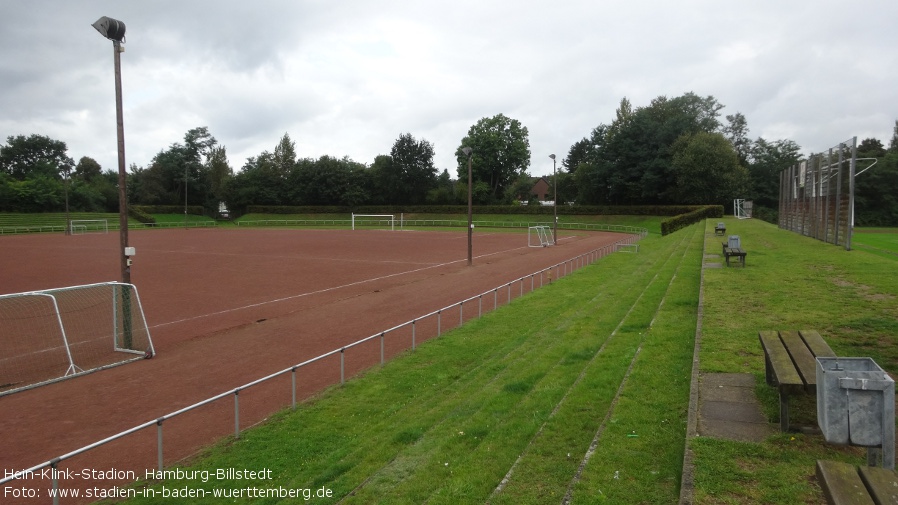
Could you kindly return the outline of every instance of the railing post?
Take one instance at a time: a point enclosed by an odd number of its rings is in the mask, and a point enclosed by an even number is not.
[[[412,350],[415,350],[416,345],[415,341],[416,333],[416,321],[414,318],[412,321]]]
[[[341,385],[345,384],[345,361],[344,357],[345,347],[340,349],[340,377]]]
[[[58,483],[58,469],[59,457],[51,461],[51,466],[53,497],[53,504],[58,505],[59,501],[58,490],[59,490]]]
[[[292,410],[296,410],[296,366],[293,366],[291,370],[292,394],[292,400],[291,404]]]
[[[438,323],[438,330],[437,337],[441,336],[441,309],[437,311]]]
[[[511,284],[510,282],[507,286],[508,303],[510,304],[511,300]]]
[[[382,332],[380,338],[380,363],[382,367],[384,364],[384,342],[385,332]]]
[[[463,324],[463,304],[464,302],[463,301],[459,303],[459,314],[460,312],[459,321],[459,326],[460,328]]]
[[[531,292],[535,291],[534,290],[535,276],[535,274],[531,274]]]
[[[494,312],[497,308],[498,288],[495,288],[494,291]]]
[[[478,298],[479,303],[478,312],[478,318],[481,318],[482,316],[482,304],[483,306],[482,299],[483,295],[481,293]]]
[[[160,472],[164,469],[163,462],[164,464],[163,455],[163,427],[164,417],[157,418],[157,450],[158,468]]]
[[[239,388],[234,390],[235,420],[235,438],[239,439],[240,430],[239,429]]]

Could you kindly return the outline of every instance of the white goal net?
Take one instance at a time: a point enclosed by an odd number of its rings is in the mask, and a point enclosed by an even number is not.
[[[551,228],[548,226],[532,226],[528,228],[528,247],[545,247],[553,245],[551,234]]]
[[[88,220],[70,220],[70,233],[73,234],[96,233],[108,233],[108,220],[104,219],[92,219]]]
[[[352,230],[354,230],[358,227],[378,227],[382,228],[389,227],[390,231],[395,231],[395,215],[391,214],[352,214]]]
[[[39,291],[0,295],[0,396],[13,392],[143,358],[152,357],[155,353],[136,288],[132,284],[114,283],[103,283]]]

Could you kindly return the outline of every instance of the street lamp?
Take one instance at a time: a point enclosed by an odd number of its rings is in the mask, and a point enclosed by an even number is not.
[[[557,213],[557,186],[556,163],[556,155],[551,153],[549,157],[553,160],[553,188],[554,192],[553,201],[553,239],[554,245],[557,245],[557,220],[558,222]]]
[[[124,22],[104,16],[91,25],[102,35],[113,42],[114,54],[114,69],[117,131],[118,157],[119,214],[120,228],[120,253],[122,282],[130,285],[130,259],[126,254],[128,246],[128,218],[126,184],[125,159],[121,75],[120,53],[125,51],[122,45],[124,41],[126,28]]]
[[[471,158],[473,150],[469,147],[463,147],[462,152],[468,157],[468,238],[468,255],[467,262],[468,266],[472,266],[472,233],[473,229],[472,216],[472,173]]]
[[[65,218],[66,226],[65,230],[64,235],[71,235],[71,222],[69,208],[69,195],[70,167],[67,165],[63,167],[64,181],[65,203]]]

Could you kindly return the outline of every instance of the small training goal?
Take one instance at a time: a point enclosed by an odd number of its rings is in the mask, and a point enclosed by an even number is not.
[[[528,227],[528,247],[545,247],[553,245],[553,242],[551,234],[551,229],[549,226],[542,225],[538,226],[532,226]]]
[[[140,359],[152,357],[155,353],[136,287],[131,284],[111,282],[30,292],[0,295],[0,396],[16,391],[33,387]]]
[[[391,231],[395,230],[395,215],[391,214],[352,214],[352,231],[361,226],[376,228],[384,228],[388,227]]]
[[[85,220],[70,220],[70,233],[73,234],[96,233],[108,233],[108,220],[104,219],[89,219]]]

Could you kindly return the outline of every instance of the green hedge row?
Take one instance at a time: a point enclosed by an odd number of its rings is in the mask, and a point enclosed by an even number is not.
[[[128,216],[144,224],[152,225],[156,224],[156,219],[143,210],[141,207],[129,206],[128,209]]]
[[[248,205],[246,213],[275,214],[396,214],[404,213],[417,214],[467,214],[467,205],[449,205],[363,206],[359,207],[337,206],[292,206]],[[643,206],[558,206],[557,215],[631,215],[654,216],[678,216],[704,209],[704,206],[666,205],[647,205]],[[490,206],[476,206],[472,209],[478,214],[554,215],[553,206],[531,205],[492,205]],[[718,206],[722,216],[723,206]]]
[[[674,216],[661,222],[661,231],[662,237],[692,224],[699,222],[707,218],[719,218],[723,216],[724,208],[720,205],[712,205],[710,206],[703,206],[682,214]]]
[[[183,214],[185,211],[185,206],[181,205],[140,205],[128,207],[131,208],[136,209],[146,214]],[[204,216],[204,207],[197,205],[191,205],[186,207],[187,213],[193,215]]]

